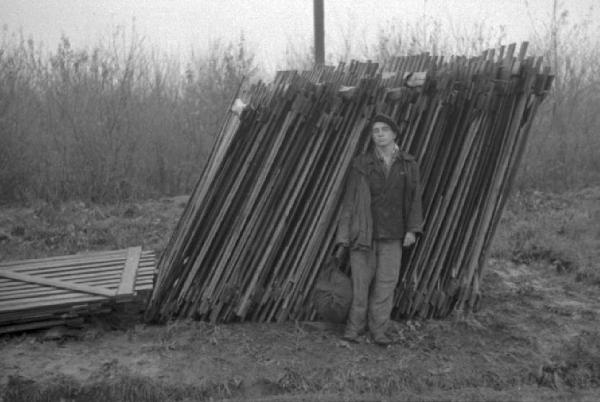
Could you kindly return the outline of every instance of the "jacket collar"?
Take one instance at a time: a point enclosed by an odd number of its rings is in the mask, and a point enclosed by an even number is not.
[[[367,173],[370,169],[377,168],[382,165],[381,164],[376,155],[374,149],[373,149],[359,156],[354,162],[354,167],[363,173]],[[416,160],[413,156],[404,151],[400,150],[396,155],[397,160],[403,162],[408,162]]]
[[[374,147],[373,152],[374,155],[376,160],[382,163],[384,162],[384,158],[382,153],[381,153],[377,147]],[[392,155],[392,165],[395,160],[400,158],[400,150],[397,144],[394,144],[394,147]]]

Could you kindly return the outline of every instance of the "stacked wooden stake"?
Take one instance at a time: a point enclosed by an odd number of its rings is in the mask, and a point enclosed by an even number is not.
[[[309,296],[314,282],[332,248],[344,181],[353,157],[367,150],[370,138],[367,128],[374,113],[384,112],[397,121],[403,132],[402,147],[419,159],[424,187],[425,232],[404,259],[394,310],[395,317],[442,317],[455,308],[469,310],[475,307],[480,294],[479,285],[486,254],[520,160],[535,113],[553,79],[547,69],[541,71],[541,58],[525,58],[526,42],[514,57],[515,45],[487,52],[476,58],[453,57],[448,60],[427,55],[394,58],[384,65],[354,62],[336,67],[319,66],[304,73],[279,72],[272,84],[255,83],[242,97],[249,103],[240,116],[230,112],[226,117],[207,165],[159,263],[155,286],[145,316],[150,321],[163,321],[178,317],[191,317],[221,322],[248,319],[259,321],[314,318]]]

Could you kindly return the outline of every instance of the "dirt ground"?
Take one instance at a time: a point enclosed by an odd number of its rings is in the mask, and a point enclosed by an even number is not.
[[[291,322],[280,324],[243,323],[220,325],[189,321],[174,322],[163,326],[145,326],[132,313],[95,318],[82,328],[56,340],[45,339],[43,332],[0,337],[0,401],[153,401],[176,400],[338,401],[454,400],[458,401],[509,400],[540,401],[600,400],[600,257],[600,189],[589,189],[575,193],[556,195],[535,193],[513,197],[503,218],[486,271],[481,309],[468,317],[454,315],[444,320],[394,322],[398,343],[385,348],[369,343],[351,344],[340,340],[341,327],[321,322]],[[43,206],[0,209],[0,254],[3,259],[59,254],[86,249],[107,249],[143,243],[160,251],[186,200],[178,198],[137,204],[103,207],[70,204],[48,218]],[[47,241],[49,231],[60,240]]]

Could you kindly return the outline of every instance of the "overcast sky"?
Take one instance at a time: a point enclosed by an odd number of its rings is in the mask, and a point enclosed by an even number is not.
[[[267,68],[273,68],[282,63],[286,46],[290,43],[300,46],[312,44],[313,16],[313,0],[0,0],[0,24],[12,32],[22,29],[23,33],[50,48],[54,48],[64,33],[75,47],[88,47],[112,33],[117,25],[131,27],[133,19],[137,31],[144,39],[146,45],[171,53],[188,55],[191,49],[204,50],[211,41],[220,38],[230,41],[237,41],[243,31],[248,42],[257,54],[257,61]],[[340,45],[342,36],[366,37],[367,42],[374,41],[377,30],[389,23],[399,21],[414,22],[427,16],[458,24],[470,25],[483,20],[491,26],[505,25],[507,42],[519,42],[529,38],[532,25],[547,24],[551,19],[553,0],[390,0],[386,1],[325,0],[326,53]],[[559,2],[561,10],[568,9],[571,20],[576,21],[600,0],[564,0]],[[600,21],[600,4],[592,11],[596,21]]]

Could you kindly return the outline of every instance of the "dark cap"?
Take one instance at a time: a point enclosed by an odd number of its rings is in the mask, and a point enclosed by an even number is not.
[[[376,115],[372,119],[371,123],[371,127],[377,122],[381,122],[387,124],[392,130],[396,135],[398,138],[400,135],[400,130],[398,126],[392,119],[392,118],[385,114],[380,113]]]

